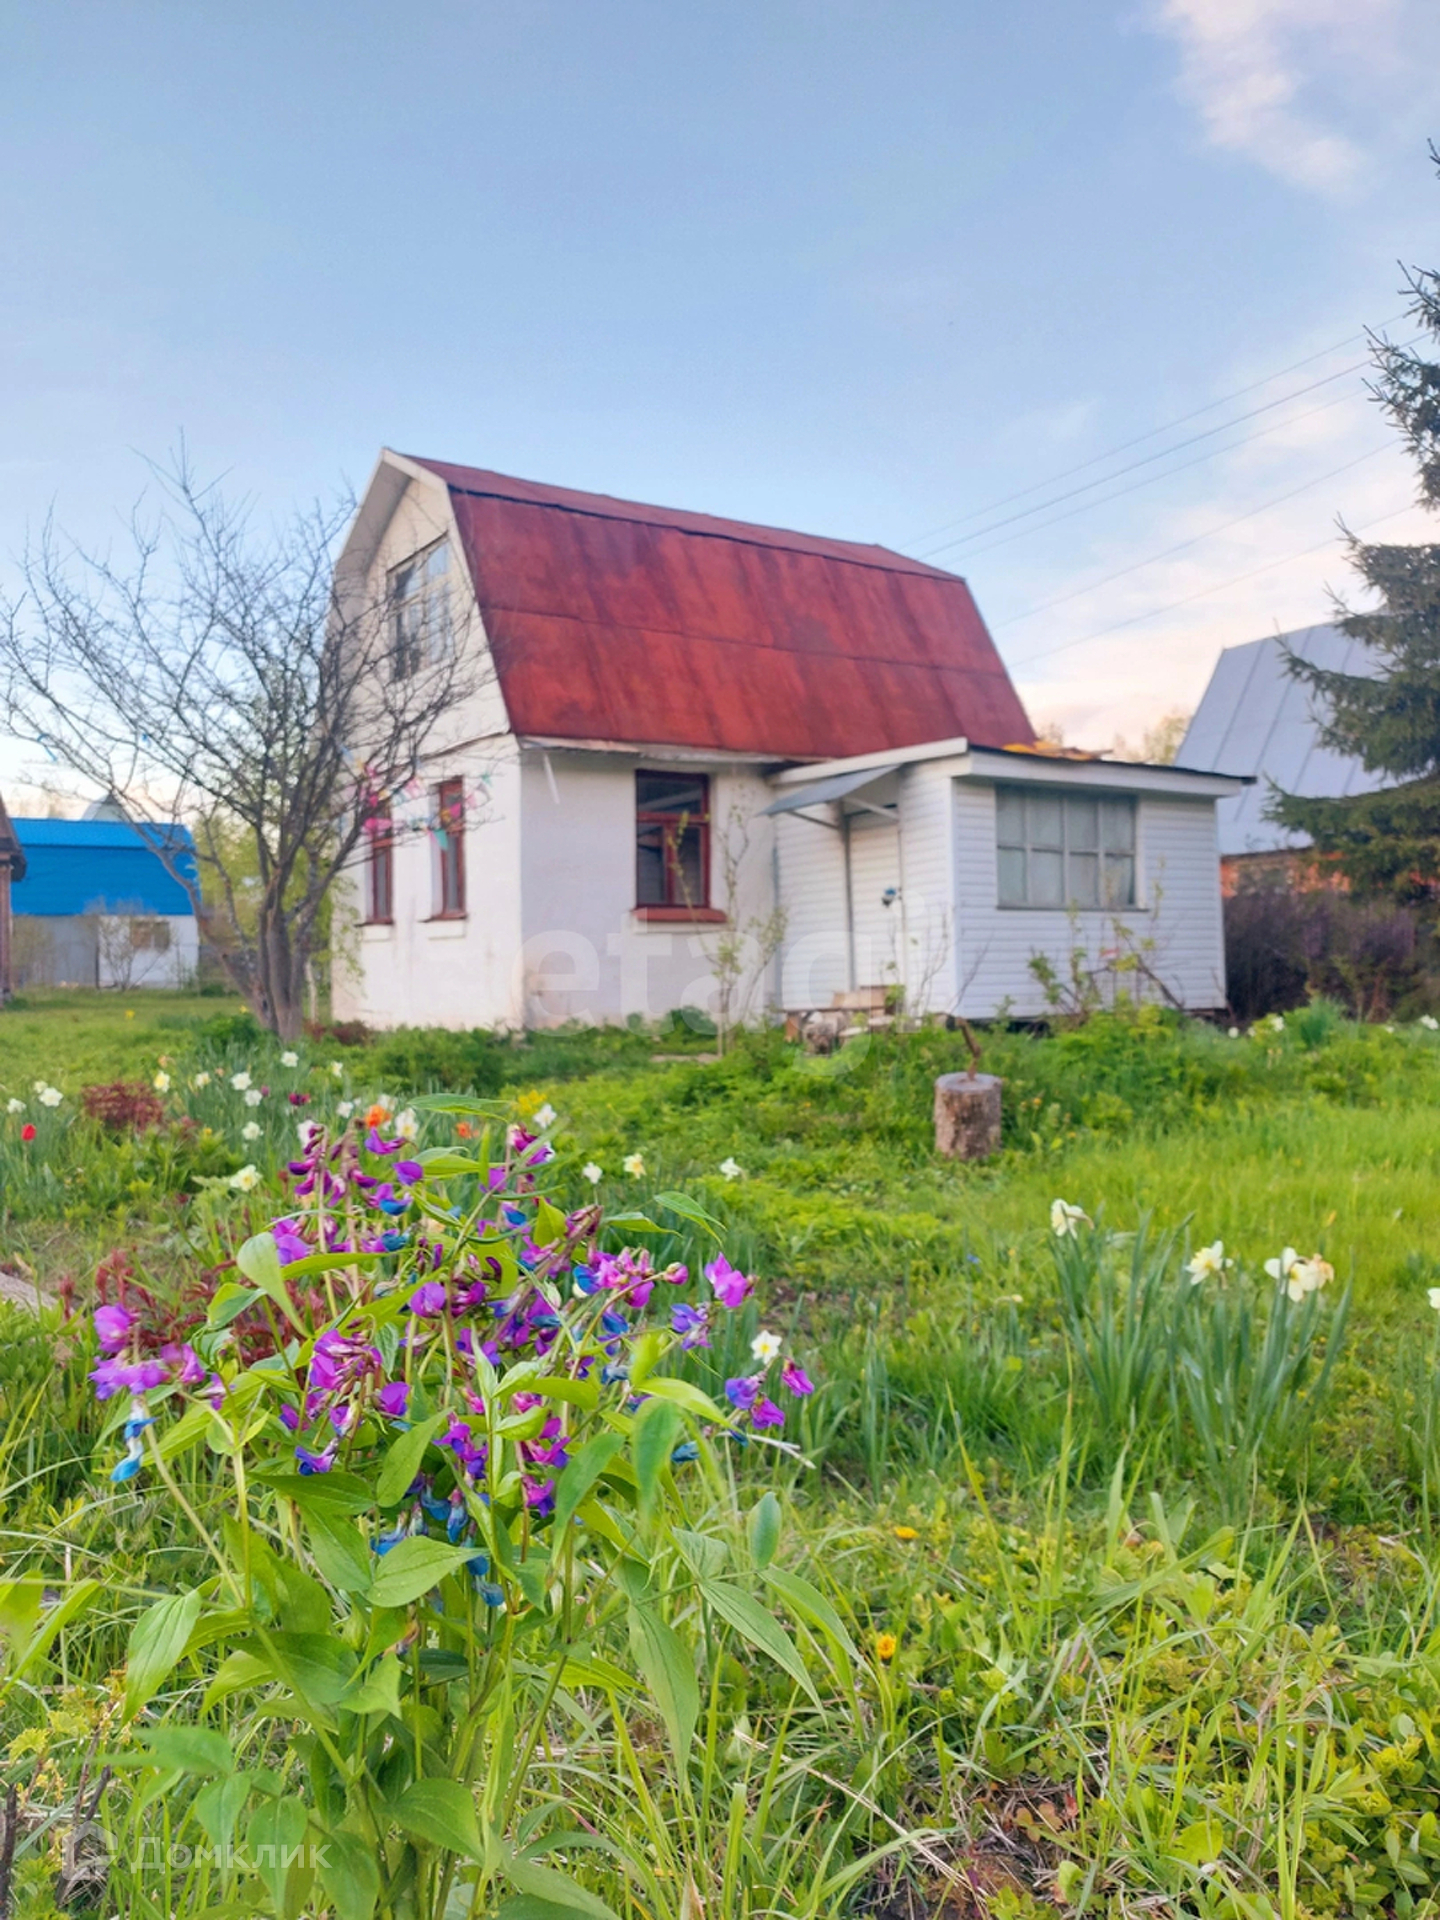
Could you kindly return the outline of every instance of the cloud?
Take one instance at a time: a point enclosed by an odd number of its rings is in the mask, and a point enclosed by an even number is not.
[[[1160,0],[1153,24],[1177,40],[1181,54],[1180,92],[1196,109],[1213,145],[1249,157],[1288,182],[1327,194],[1340,194],[1358,183],[1368,167],[1366,149],[1333,124],[1368,80],[1393,67],[1398,25],[1407,0]]]

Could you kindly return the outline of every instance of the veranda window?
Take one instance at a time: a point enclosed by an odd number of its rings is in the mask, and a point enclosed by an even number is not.
[[[1126,908],[1135,905],[1135,804],[1130,798],[1056,792],[1052,789],[1003,786],[996,788],[998,895],[1001,907],[1104,909]]]

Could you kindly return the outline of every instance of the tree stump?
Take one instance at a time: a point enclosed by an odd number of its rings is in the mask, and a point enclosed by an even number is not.
[[[1000,1149],[1003,1080],[988,1074],[953,1073],[940,1076],[935,1083],[934,1119],[936,1152],[943,1156],[968,1160],[987,1158]]]

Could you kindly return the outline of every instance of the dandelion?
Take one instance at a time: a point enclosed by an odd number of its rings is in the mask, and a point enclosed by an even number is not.
[[[294,1050],[285,1050],[280,1056],[280,1064],[287,1068],[293,1068],[299,1065],[299,1055]]]
[[[252,1121],[247,1123],[241,1130],[241,1138],[246,1141],[253,1141],[261,1137],[262,1129],[258,1123]]]
[[[47,1085],[39,1094],[40,1103],[47,1108],[54,1109],[62,1102],[63,1096],[59,1089]]]
[[[781,1337],[772,1332],[762,1330],[756,1334],[751,1343],[751,1350],[754,1357],[763,1364],[767,1365],[779,1356],[782,1344]]]
[[[594,1161],[588,1161],[581,1170],[582,1177],[593,1186],[597,1185],[603,1177],[603,1168]]]
[[[251,1075],[246,1071],[240,1071],[230,1077],[230,1084],[232,1089],[238,1092],[244,1092],[251,1088]]]
[[[1210,1245],[1199,1248],[1187,1264],[1187,1268],[1192,1284],[1198,1285],[1209,1279],[1219,1278],[1227,1267],[1232,1266],[1234,1262],[1225,1258],[1223,1242],[1218,1240]]]
[[[7,1110],[9,1114],[14,1115],[21,1113],[25,1110],[25,1104],[23,1100],[12,1096],[7,1102]]]
[[[230,1176],[229,1185],[235,1190],[246,1193],[253,1191],[261,1183],[261,1175],[253,1163],[246,1165]]]
[[[547,1100],[535,1113],[533,1117],[534,1125],[542,1131],[550,1128],[556,1123],[558,1116],[552,1105]]]
[[[1089,1223],[1089,1217],[1081,1208],[1058,1198],[1052,1202],[1050,1213],[1050,1225],[1052,1233],[1060,1237],[1076,1236],[1079,1221]]]
[[[343,1079],[345,1070],[342,1062],[337,1060],[331,1062],[328,1069],[333,1078],[339,1079]]]
[[[743,1176],[743,1170],[734,1158],[730,1156],[720,1163],[719,1172],[728,1181],[732,1181]]]
[[[156,1091],[163,1094],[169,1091],[171,1086],[171,1076],[162,1070],[153,1077],[152,1085]]]
[[[133,1009],[126,1009],[123,1016],[127,1019],[135,1019],[135,1013]]]
[[[909,1543],[919,1538],[918,1530],[913,1527],[905,1525],[895,1525],[893,1529],[894,1536],[899,1541]]]
[[[250,1108],[254,1108],[260,1105],[264,1096],[261,1089],[251,1087],[245,1091],[243,1097],[245,1105]]]
[[[624,1171],[633,1177],[643,1176],[645,1172],[645,1164],[643,1156],[640,1152],[634,1152],[624,1158],[622,1163]]]
[[[874,1647],[876,1658],[883,1663],[893,1660],[898,1651],[899,1642],[892,1633],[880,1633],[875,1636]]]
[[[210,1085],[212,1077],[209,1071],[201,1070],[194,1075],[191,1080],[191,1087],[195,1090],[202,1090]]]

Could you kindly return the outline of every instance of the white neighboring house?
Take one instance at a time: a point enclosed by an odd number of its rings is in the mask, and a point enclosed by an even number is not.
[[[1144,954],[1140,990],[1201,1010],[1225,1004],[1215,803],[1242,784],[1220,775],[1061,757],[1039,746],[964,580],[889,551],[578,493],[384,452],[340,558],[339,591],[389,598],[397,675],[431,649],[460,648],[475,685],[435,741],[426,780],[391,797],[340,903],[357,924],[352,967],[335,970],[335,1014],[375,1024],[517,1027],[576,1019],[606,1022],[715,1002],[717,942],[737,944],[749,1009],[823,1007],[839,989],[899,985],[916,1011],[1039,1016],[1048,1004],[1030,963],[1040,953],[1065,974],[1077,949],[1102,973],[1120,948]],[[756,928],[783,913],[784,942],[761,974]]]

